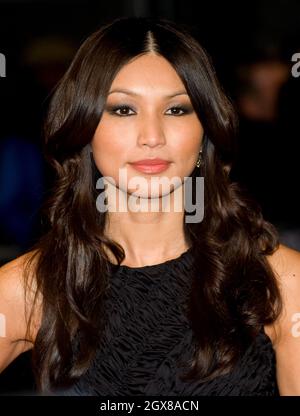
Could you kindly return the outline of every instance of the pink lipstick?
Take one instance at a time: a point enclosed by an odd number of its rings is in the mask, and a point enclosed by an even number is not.
[[[169,161],[161,159],[156,158],[154,159],[150,159],[140,160],[136,162],[131,163],[132,166],[137,170],[144,173],[159,173],[164,171],[169,167],[170,163]]]

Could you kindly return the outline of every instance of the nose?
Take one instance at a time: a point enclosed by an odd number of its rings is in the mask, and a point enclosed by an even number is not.
[[[140,121],[138,136],[137,142],[140,146],[147,145],[150,147],[161,146],[165,144],[166,142],[163,126],[162,120],[156,115],[148,115],[143,117]]]

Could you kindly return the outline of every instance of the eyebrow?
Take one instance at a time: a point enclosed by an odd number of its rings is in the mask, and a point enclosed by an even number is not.
[[[134,96],[141,96],[141,95],[133,91],[126,89],[116,89],[111,91],[107,94],[109,95],[113,93],[122,93]],[[188,95],[187,92],[183,91],[178,91],[168,95],[165,95],[165,98],[171,98],[175,96],[182,95]]]

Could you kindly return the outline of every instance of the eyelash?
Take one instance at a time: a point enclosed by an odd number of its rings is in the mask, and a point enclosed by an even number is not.
[[[117,114],[116,111],[122,109],[128,109],[133,110],[127,105],[120,105],[118,106],[108,106],[107,109],[110,114],[115,115],[119,117],[128,117],[133,115],[135,114],[124,114],[126,115]],[[169,115],[178,116],[182,116],[184,115],[193,112],[187,107],[183,106],[179,106],[175,105],[176,106],[173,106],[169,109],[177,109],[183,111],[183,113],[181,114],[171,114]]]

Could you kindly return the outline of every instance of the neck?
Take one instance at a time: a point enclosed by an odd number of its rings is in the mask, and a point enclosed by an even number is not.
[[[184,228],[184,210],[178,212],[169,208],[174,205],[174,200],[179,199],[179,194],[176,190],[169,195],[168,201],[164,197],[156,199],[155,203],[160,209],[154,211],[143,209],[154,201],[150,198],[146,199],[140,198],[142,209],[136,212],[131,210],[124,210],[124,212],[114,209],[109,209],[107,213],[105,229],[105,236],[121,245],[125,252],[125,258],[121,265],[127,265],[131,267],[141,267],[147,265],[157,264],[177,257],[188,249],[190,245],[186,238]],[[124,202],[119,199],[114,207],[124,206]],[[112,263],[116,263],[113,254],[107,253]],[[108,194],[108,204],[111,208],[113,206]],[[128,202],[128,194],[126,194],[126,199]]]

